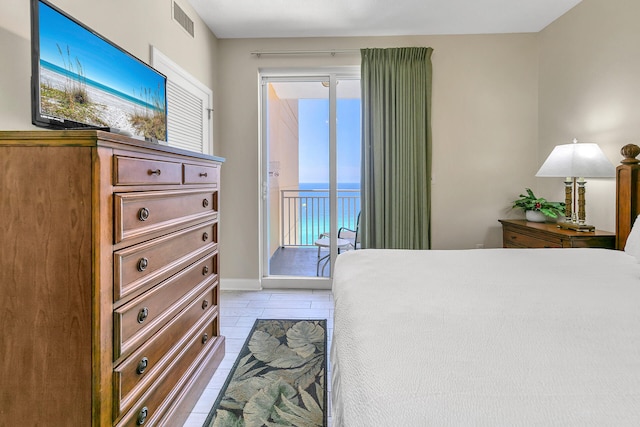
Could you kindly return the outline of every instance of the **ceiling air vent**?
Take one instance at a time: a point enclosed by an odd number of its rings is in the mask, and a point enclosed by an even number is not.
[[[176,2],[173,2],[173,16],[174,20],[180,24],[193,38],[194,36],[194,22],[183,10]]]

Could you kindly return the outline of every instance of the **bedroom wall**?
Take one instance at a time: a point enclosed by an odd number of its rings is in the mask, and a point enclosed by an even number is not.
[[[640,15],[640,3],[636,0],[583,0],[581,3],[539,33],[540,80],[539,127],[540,148],[538,155],[538,165],[542,164],[555,145],[569,143],[575,137],[582,142],[597,142],[613,164],[617,165],[622,158],[619,151],[622,146],[629,143],[640,144],[640,58],[637,51],[640,40],[640,27],[637,20]],[[587,222],[603,230],[615,231],[615,178],[605,179],[587,179]],[[537,184],[542,195],[559,200],[564,198],[562,178],[537,178]]]
[[[112,0],[107,2],[95,0],[51,0],[51,3],[145,62],[150,63],[150,45],[154,46],[214,92],[214,107],[217,107],[217,39],[201,20],[186,0],[176,1],[194,21],[195,33],[194,39],[172,19],[172,0]],[[0,81],[0,130],[15,130],[36,129],[31,123],[30,84],[31,65],[30,28],[30,2],[26,0],[3,0],[0,9],[0,56],[2,60],[2,77]],[[214,152],[218,154],[218,136],[217,115],[214,111]]]
[[[501,35],[362,38],[275,39],[219,39],[219,78],[226,83],[220,87],[220,98],[225,100],[220,112],[222,155],[228,159],[223,174],[226,189],[222,210],[224,221],[225,275],[249,286],[258,286],[259,274],[259,136],[258,73],[261,68],[351,66],[360,64],[360,55],[255,57],[249,54],[255,50],[299,50],[348,49],[370,47],[433,46],[433,186],[432,213],[433,247],[438,249],[475,248],[478,243],[488,247],[501,247],[501,231],[497,219],[521,214],[509,210],[510,204],[526,186],[532,186],[537,165],[538,116],[537,34],[512,34]]]
[[[585,0],[538,34],[356,38],[241,40],[217,40],[185,1],[178,3],[196,23],[196,37],[194,41],[171,18],[171,0],[108,1],[52,0],[55,4],[148,63],[151,43],[214,91],[214,133],[215,153],[228,158],[223,173],[224,183],[221,242],[225,249],[225,277],[259,281],[258,250],[258,70],[262,67],[303,67],[359,65],[359,56],[311,57],[253,57],[248,52],[263,49],[312,49],[411,46],[434,47],[433,162],[433,247],[437,249],[472,248],[479,244],[492,248],[502,245],[498,218],[519,216],[508,209],[510,203],[527,185],[550,199],[562,199],[562,180],[534,178],[535,173],[555,144],[568,143],[573,137],[599,143],[614,165],[620,160],[619,147],[630,142],[639,143],[640,58],[636,53],[640,30],[633,18],[640,16],[640,3],[634,0]],[[0,54],[3,59],[0,83],[0,129],[31,129],[29,93],[30,59],[29,5],[25,0],[5,0],[0,8]],[[615,199],[613,179],[591,180],[588,184],[588,220],[600,229],[614,230]]]

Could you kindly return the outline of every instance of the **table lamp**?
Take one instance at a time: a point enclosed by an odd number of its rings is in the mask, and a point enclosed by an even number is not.
[[[593,231],[596,227],[586,224],[585,178],[615,177],[615,167],[607,158],[598,145],[594,143],[578,143],[577,139],[573,139],[573,143],[556,146],[535,175],[537,177],[565,177],[565,222],[558,223],[559,227],[580,231]],[[578,203],[578,208],[576,216],[576,198]]]

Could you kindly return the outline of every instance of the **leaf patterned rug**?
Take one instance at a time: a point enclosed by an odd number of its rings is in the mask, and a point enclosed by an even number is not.
[[[271,427],[284,426],[307,427],[327,427],[326,360],[326,320],[269,320],[257,319],[222,389],[205,422],[204,427]]]

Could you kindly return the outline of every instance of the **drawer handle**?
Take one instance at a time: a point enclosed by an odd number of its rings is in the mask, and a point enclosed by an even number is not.
[[[203,232],[202,239],[203,241],[207,241],[209,237],[208,235],[209,234],[205,232],[204,234]]]
[[[208,266],[204,266],[202,270],[202,275],[204,276],[208,274],[209,273],[209,269]]]
[[[136,422],[136,425],[140,425],[139,426],[144,424],[147,418],[148,414],[148,408],[145,406],[139,411]]]
[[[159,169],[150,170],[152,169],[148,170],[148,174],[150,175],[154,175],[159,176],[161,175],[161,170]]]
[[[143,307],[139,312],[137,318],[138,323],[143,323],[146,319],[148,317],[149,311],[147,307]]]
[[[150,212],[148,209],[143,207],[138,212],[138,219],[141,221],[145,221],[149,218]]]
[[[203,199],[202,206],[203,204],[203,207],[207,208],[209,204],[209,203],[208,199]]]
[[[202,172],[198,174],[200,175],[198,176],[203,177],[207,177],[208,175],[205,171],[204,173]]]
[[[202,337],[202,344],[204,344],[208,341],[208,337],[209,338],[207,333],[204,333]]]
[[[137,366],[136,372],[140,375],[144,373],[144,372],[148,366],[148,359],[147,357],[143,357],[139,362]]]
[[[208,307],[209,303],[208,300],[203,300],[202,305],[202,309],[204,310]]]
[[[137,270],[141,272],[143,272],[148,266],[148,259],[143,257],[143,258],[140,259],[137,264]]]

